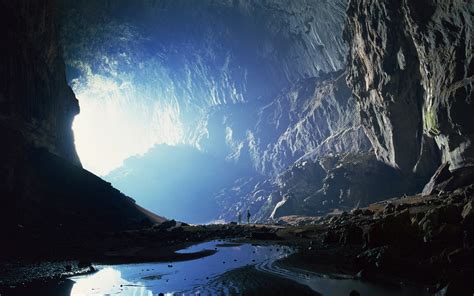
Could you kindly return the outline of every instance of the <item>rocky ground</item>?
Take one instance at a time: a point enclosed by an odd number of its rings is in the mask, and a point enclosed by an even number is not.
[[[255,243],[269,242],[295,246],[300,251],[280,263],[312,271],[336,274],[349,274],[366,280],[423,284],[430,291],[439,295],[473,295],[472,283],[474,272],[474,184],[451,192],[425,196],[419,195],[403,197],[373,204],[366,208],[355,209],[350,212],[333,213],[323,217],[311,217],[291,216],[282,218],[275,225],[240,225],[234,224],[193,226],[171,220],[144,230],[109,233],[101,237],[83,239],[81,244],[77,242],[72,246],[54,246],[55,254],[33,254],[12,260],[4,259],[0,269],[0,292],[13,291],[19,287],[49,283],[76,273],[93,272],[92,263],[112,263],[187,260],[210,254],[206,252],[191,254],[175,254],[176,250],[195,243],[213,239],[233,239],[238,238]]]
[[[366,208],[354,210],[350,213],[344,212],[314,219],[297,217],[288,217],[280,223],[302,225],[284,229],[288,236],[294,235],[304,238],[301,244],[302,250],[286,262],[290,264],[304,264],[305,268],[312,270],[321,270],[327,272],[349,273],[364,279],[417,282],[427,286],[431,292],[438,292],[442,295],[472,295],[473,291],[472,281],[474,272],[474,251],[473,247],[474,215],[474,202],[473,198],[474,186],[470,185],[452,192],[425,196],[418,195],[394,199],[374,204]]]

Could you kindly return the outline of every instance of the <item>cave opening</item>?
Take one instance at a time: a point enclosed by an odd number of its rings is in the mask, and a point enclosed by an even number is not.
[[[72,79],[70,83],[79,101],[80,113],[75,117],[72,128],[75,136],[75,144],[80,160],[85,168],[100,176],[104,176],[123,165],[124,160],[133,156],[142,155],[155,145],[165,144],[174,146],[183,142],[183,129],[178,106],[170,104],[163,104],[159,98],[150,98],[151,94],[146,93],[130,81],[126,81],[122,78],[119,82],[109,77],[91,74],[86,77]]]
[[[81,112],[74,118],[73,127],[76,148],[84,168],[100,176],[147,208],[168,217],[199,223],[235,220],[238,212],[252,211],[256,220],[271,213],[257,214],[261,205],[241,204],[237,210],[219,196],[237,180],[250,179],[255,184],[280,173],[315,146],[313,139],[301,139],[300,143],[290,143],[275,155],[263,156],[279,148],[279,138],[286,128],[293,129],[302,118],[290,118],[273,102],[275,97],[282,96],[281,104],[292,104],[295,115],[306,107],[287,97],[286,89],[293,87],[300,95],[298,100],[310,100],[319,77],[325,73],[340,72],[344,64],[347,46],[342,40],[342,32],[344,4],[321,2],[306,13],[307,17],[291,16],[274,6],[237,4],[208,1],[201,3],[192,3],[193,9],[182,9],[182,2],[163,1],[158,5],[146,2],[131,6],[124,2],[111,3],[107,1],[61,1],[61,39],[64,49],[67,79],[79,102]],[[287,9],[300,12],[301,6],[290,5]],[[178,190],[182,184],[187,184],[187,190]],[[319,15],[320,22],[315,21],[314,14]],[[267,120],[269,116],[282,117]],[[318,118],[314,118],[312,124],[317,124]],[[264,124],[273,126],[269,130]]]
[[[169,295],[180,294],[239,295],[474,295],[474,165],[472,49],[474,7],[470,1],[447,0],[415,5],[409,1],[374,0],[112,0],[0,0],[0,171],[0,232],[3,236],[0,254],[0,295]],[[427,4],[429,13],[419,13]]]

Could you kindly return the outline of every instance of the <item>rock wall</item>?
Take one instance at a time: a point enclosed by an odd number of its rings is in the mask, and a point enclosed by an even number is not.
[[[340,71],[314,78],[304,79],[294,84],[291,88],[284,90],[269,103],[260,106],[255,104],[243,104],[236,108],[220,108],[211,114],[203,123],[210,134],[199,142],[200,147],[215,154],[220,153],[229,160],[242,164],[247,164],[261,174],[269,176],[276,176],[301,158],[315,160],[324,155],[346,153],[367,153],[371,148],[370,143],[362,130],[356,104],[346,83],[344,72]]]
[[[350,1],[346,29],[346,38],[350,45],[350,51],[348,59],[348,82],[352,87],[361,108],[362,122],[379,158],[389,164],[400,169],[406,173],[413,172],[420,175],[430,175],[441,161],[450,163],[452,170],[473,165],[473,149],[471,144],[473,137],[472,111],[473,106],[472,21],[474,6],[470,1],[451,0],[447,1],[385,1],[365,0],[363,1]],[[438,156],[437,150],[441,151],[442,157]]]
[[[55,1],[20,1],[0,1],[0,17],[4,31],[0,38],[0,134],[2,138],[0,149],[0,230],[8,239],[3,242],[2,256],[10,259],[43,250],[48,254],[62,248],[64,241],[84,242],[86,236],[102,232],[138,228],[149,225],[158,218],[138,207],[134,200],[122,194],[108,183],[82,168],[75,150],[71,125],[74,115],[79,112],[77,101],[65,78],[65,69],[57,34],[57,23]]]
[[[36,147],[43,147],[54,153],[80,166],[80,162],[74,147],[74,141],[71,127],[73,118],[79,111],[78,103],[72,91],[67,84],[61,48],[58,42],[58,27],[55,17],[57,12],[52,1],[33,2],[29,1],[0,1],[0,11],[2,22],[2,27],[6,29],[0,38],[0,124],[3,129],[10,129],[18,132],[27,142]],[[19,144],[11,140],[4,143],[13,147]]]
[[[108,84],[102,88],[96,86],[102,82],[118,86],[111,92],[111,97],[121,94],[143,104],[158,103],[161,110],[172,110],[173,125],[183,129],[179,142],[197,146],[213,131],[204,122],[209,113],[221,107],[230,115],[241,111],[240,104],[255,103],[260,106],[270,103],[283,88],[288,88],[299,80],[318,76],[320,71],[331,72],[343,69],[348,50],[342,36],[347,0],[323,1],[285,1],[279,0],[259,1],[245,0],[231,1],[141,0],[132,2],[127,0],[110,1],[102,0],[62,0],[63,37],[65,48],[65,56],[70,82],[79,98],[83,90],[96,90],[101,94],[109,92]],[[222,146],[223,151],[212,151],[221,154],[230,147]]]
[[[235,150],[228,153],[241,161],[249,158],[263,176],[238,179],[233,186],[223,189],[215,195],[222,209],[221,220],[235,220],[236,213],[250,209],[254,221],[265,221],[289,215],[322,215],[335,210],[347,210],[391,197],[419,192],[429,177],[407,174],[376,159],[370,142],[363,130],[356,102],[346,84],[344,72],[337,72],[314,79],[303,80],[254,113],[247,111],[248,118],[258,118],[254,127],[248,128],[233,125],[232,116],[227,116],[225,120],[216,120],[227,133],[226,140]]]

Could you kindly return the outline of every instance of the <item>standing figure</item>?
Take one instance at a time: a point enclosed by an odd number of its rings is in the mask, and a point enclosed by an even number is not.
[[[241,224],[242,222],[242,215],[241,211],[239,211],[237,216],[238,220],[238,224]]]
[[[247,223],[250,224],[250,219],[251,215],[249,209],[247,211]]]

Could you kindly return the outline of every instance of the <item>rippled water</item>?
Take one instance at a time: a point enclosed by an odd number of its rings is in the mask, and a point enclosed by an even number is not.
[[[191,253],[200,251],[217,249],[216,253],[210,256],[194,260],[180,262],[113,265],[101,265],[95,266],[99,271],[90,275],[72,277],[71,279],[76,282],[72,289],[71,295],[117,294],[126,295],[155,295],[159,293],[173,293],[192,290],[206,285],[225,272],[248,265],[273,261],[283,257],[290,253],[290,249],[282,247],[256,246],[248,244],[241,245],[233,244],[220,245],[221,241],[212,241],[193,246],[178,252],[185,253]]]
[[[263,272],[276,277],[270,279],[272,287],[277,291],[279,287],[278,277],[287,279],[308,287],[324,295],[349,295],[350,291],[357,290],[363,295],[424,295],[423,290],[412,288],[395,288],[372,284],[349,278],[336,278],[295,269],[289,270],[275,264],[277,260],[289,255],[293,252],[290,248],[279,246],[262,246],[247,244],[240,245],[218,241],[212,241],[193,246],[178,252],[185,253],[191,253],[206,250],[216,250],[217,252],[210,256],[194,260],[180,262],[113,265],[101,265],[95,266],[99,271],[90,275],[71,277],[75,282],[70,295],[157,295],[161,293],[172,295],[177,295],[238,294],[247,284],[257,287],[261,284],[268,284],[269,279],[264,277],[260,279],[257,272]],[[252,269],[239,269],[247,266]]]

